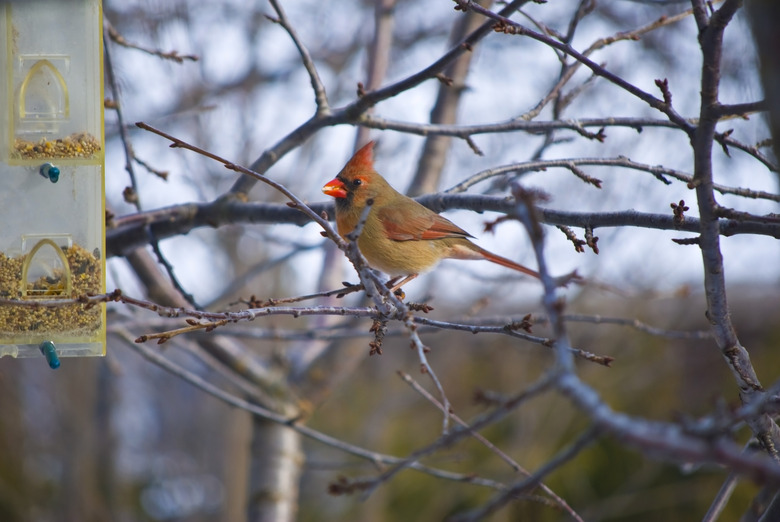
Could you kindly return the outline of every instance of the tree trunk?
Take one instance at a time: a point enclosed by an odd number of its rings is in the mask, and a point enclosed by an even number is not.
[[[292,522],[295,518],[297,511],[299,480],[304,459],[301,447],[301,436],[296,432],[284,426],[269,422],[258,417],[254,417],[251,447],[252,459],[249,490],[248,509],[248,521],[253,522]]]

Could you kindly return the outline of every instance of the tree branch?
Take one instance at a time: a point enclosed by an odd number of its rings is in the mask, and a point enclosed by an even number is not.
[[[281,158],[322,128],[347,123],[358,123],[367,110],[380,102],[413,88],[427,80],[435,78],[449,64],[463,53],[472,50],[477,43],[491,32],[493,23],[487,22],[470,34],[462,43],[446,53],[432,64],[418,72],[400,81],[380,89],[366,93],[345,107],[337,109],[326,115],[315,115],[306,122],[298,127],[264,152],[251,166],[251,170],[262,175]],[[257,181],[250,178],[240,177],[229,190],[231,194],[248,193]],[[530,0],[514,0],[499,12],[508,16]]]
[[[213,202],[183,204],[116,218],[114,227],[107,229],[107,256],[112,257],[124,254],[147,243],[149,239],[143,231],[146,224],[152,227],[156,236],[160,240],[184,234],[201,227],[217,228],[232,224],[265,224],[284,223],[302,226],[312,222],[311,218],[300,211],[283,204],[245,202],[221,199]],[[585,228],[607,228],[627,226],[698,233],[700,226],[697,218],[688,215],[683,223],[677,223],[671,214],[653,214],[630,210],[611,212],[576,212],[551,209],[540,209],[542,222],[549,225],[564,225]],[[502,197],[494,196],[439,193],[427,195],[416,199],[421,203],[437,212],[459,209],[481,212],[492,211],[506,214],[512,205]],[[721,219],[718,223],[720,234],[727,236],[746,234],[756,234],[780,239],[780,224]],[[314,212],[333,215],[333,203],[312,203],[307,206]]]
[[[700,122],[693,139],[694,157],[694,178],[701,222],[700,244],[704,269],[704,284],[708,307],[707,315],[715,334],[715,339],[738,384],[742,401],[746,404],[761,400],[764,393],[747,351],[740,343],[731,320],[727,299],[723,257],[720,249],[719,206],[715,198],[713,186],[712,148],[715,137],[715,127],[720,116],[718,96],[724,30],[741,4],[741,0],[726,0],[701,30],[699,39],[703,57],[701,80],[701,107]],[[771,456],[779,461],[780,428],[768,415],[763,414],[747,421],[757,438]]]

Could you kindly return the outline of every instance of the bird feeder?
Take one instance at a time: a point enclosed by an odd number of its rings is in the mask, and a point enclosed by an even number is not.
[[[45,355],[53,367],[57,357],[105,355],[105,304],[88,307],[74,299],[105,292],[105,240],[102,20],[100,0],[28,0],[0,3],[0,89],[0,264],[0,356],[24,357]]]

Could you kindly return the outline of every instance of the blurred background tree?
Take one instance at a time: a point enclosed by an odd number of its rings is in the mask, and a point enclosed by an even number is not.
[[[55,374],[37,360],[0,360],[0,520],[556,520],[770,520],[780,473],[777,463],[778,325],[777,168],[766,117],[779,103],[768,51],[757,53],[741,2],[581,1],[508,3],[393,0],[326,2],[157,2],[105,0],[108,239],[108,286],[151,303],[186,308],[201,323],[197,308],[223,315],[231,324],[170,336],[187,323],[122,303],[110,303],[108,356],[103,361],[67,359]],[[319,191],[361,143],[377,138],[376,167],[397,188],[415,195],[477,236],[480,245],[525,264],[539,267],[538,251],[554,276],[577,270],[585,282],[557,289],[482,263],[447,262],[406,287],[408,303],[428,303],[433,311],[410,310],[405,324],[363,293],[285,302],[284,298],[343,288],[342,281],[358,282],[358,275],[343,254],[300,209],[308,201],[315,215],[333,210]],[[296,210],[282,192],[132,125],[136,120],[269,178],[300,199]],[[544,225],[544,241],[521,225],[522,211],[532,207]],[[757,1],[750,11],[757,34],[774,15]],[[479,437],[436,407],[442,400],[466,423],[480,425]],[[387,320],[384,340],[368,330],[375,318]],[[369,356],[369,342],[381,342],[381,355]],[[566,346],[581,350],[573,367]],[[406,309],[386,295],[387,310]],[[245,309],[255,309],[259,317],[247,323]]]

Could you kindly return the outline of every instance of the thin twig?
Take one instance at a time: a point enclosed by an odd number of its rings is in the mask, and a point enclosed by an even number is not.
[[[630,417],[613,411],[593,388],[584,383],[576,376],[568,337],[562,316],[563,302],[556,298],[556,285],[547,272],[542,229],[540,228],[531,196],[516,185],[513,191],[517,204],[516,214],[526,227],[532,242],[545,292],[543,302],[553,328],[556,348],[557,370],[553,375],[555,387],[575,405],[589,416],[597,428],[616,435],[624,443],[675,461],[702,462],[717,461],[738,473],[757,478],[763,482],[780,483],[780,468],[773,459],[757,455],[746,455],[736,444],[725,438],[703,438],[691,435],[679,426]]]
[[[436,320],[425,317],[414,317],[415,323],[439,328],[466,331],[473,333],[492,333],[505,335],[522,339],[549,348],[553,348],[555,343],[553,339],[535,336],[515,330],[510,325],[498,326],[480,326]],[[580,358],[604,366],[610,366],[614,360],[614,357],[595,354],[584,350],[570,347],[571,353]]]
[[[720,207],[715,198],[712,185],[713,181],[712,151],[716,133],[715,129],[719,116],[719,91],[723,36],[726,27],[741,6],[741,0],[725,0],[709,19],[699,38],[703,59],[702,64],[700,98],[700,123],[692,140],[694,152],[694,179],[701,224],[699,244],[704,268],[704,284],[707,303],[707,316],[712,326],[716,342],[736,381],[742,402],[748,404],[762,399],[764,392],[746,349],[741,345],[732,321],[728,305],[723,257],[720,249],[719,216]],[[761,414],[746,421],[769,455],[780,463],[780,428],[768,414]]]
[[[475,45],[492,31],[493,22],[486,22],[473,32],[458,45],[451,49],[433,63],[408,77],[390,85],[364,94],[346,106],[325,115],[315,115],[292,131],[271,147],[265,150],[259,158],[252,163],[251,169],[260,174],[264,173],[284,156],[322,128],[348,123],[358,124],[368,109],[383,101],[416,87],[426,81],[437,78],[447,65],[463,53],[471,51]],[[247,193],[254,186],[256,179],[240,177],[230,189],[230,194]],[[530,0],[513,0],[499,12],[503,15],[508,16]]]
[[[418,334],[416,325],[408,315],[404,322],[410,334],[412,345],[417,351],[418,357],[421,362],[421,371],[428,374],[441,396],[443,406],[442,410],[443,414],[442,429],[442,434],[448,433],[451,406],[450,402],[441,383],[428,360],[426,354],[429,349],[423,344]]]
[[[570,461],[577,456],[586,448],[595,441],[598,435],[598,430],[592,426],[587,430],[570,445],[560,452],[525,479],[517,482],[494,496],[494,498],[478,508],[468,513],[454,517],[451,522],[475,522],[483,519],[513,500],[517,496],[540,485],[541,481],[544,477]]]
[[[734,473],[730,473],[725,480],[712,502],[707,512],[701,522],[716,522],[725,508],[732,494],[738,483],[738,476]]]
[[[571,130],[588,139],[595,140],[600,139],[599,132],[590,132],[585,129],[592,127],[625,127],[634,129],[639,132],[645,127],[678,128],[674,123],[664,120],[649,118],[617,117],[601,118],[563,119],[544,121],[528,121],[521,119],[513,119],[501,122],[469,125],[422,123],[415,123],[383,118],[371,115],[366,115],[356,122],[360,125],[381,130],[393,130],[404,133],[424,136],[435,135],[458,137],[465,139],[472,136],[481,134],[502,133],[521,131],[537,134],[543,134],[555,129],[566,129]]]
[[[136,207],[139,212],[142,208],[135,170],[133,166],[134,155],[131,144],[128,129],[125,124],[122,106],[120,102],[119,88],[115,76],[112,61],[112,54],[107,39],[104,33],[104,56],[106,64],[106,71],[115,104],[115,112],[117,116],[120,137],[125,153],[125,168],[130,178],[131,190],[125,190],[125,199]],[[174,269],[172,265],[163,254],[159,246],[159,241],[150,226],[145,226],[144,231],[149,243],[159,263],[163,266],[176,290],[191,304],[197,308],[193,295],[186,291],[174,273]],[[105,18],[104,20],[106,32],[110,34],[112,28]]]
[[[173,61],[180,64],[186,60],[193,61],[198,61],[199,57],[195,55],[181,55],[175,50],[166,52],[159,50],[150,49],[134,43],[128,42],[104,16],[104,24],[112,41],[125,48],[135,49],[160,58]]]
[[[498,456],[502,460],[508,464],[514,470],[526,476],[531,476],[529,472],[503,451],[477,432],[472,432],[472,437]],[[444,406],[409,375],[403,372],[399,371],[399,376],[416,391],[440,410],[445,411]],[[539,486],[544,491],[563,509],[579,522],[583,522],[582,518],[575,512],[563,498],[559,496],[546,485],[540,481]],[[462,419],[451,411],[450,415],[454,421],[466,429],[470,429],[469,425]]]
[[[477,418],[468,429],[464,428],[453,428],[432,443],[415,451],[403,460],[373,479],[366,481],[363,498],[366,498],[382,484],[388,481],[398,473],[409,467],[413,467],[422,458],[444,447],[450,446],[456,442],[470,436],[473,431],[477,431],[496,422],[529,400],[548,390],[553,383],[553,379],[549,376],[545,376],[530,386],[513,396],[511,400],[504,403],[490,412]]]
[[[499,23],[493,27],[498,32],[529,37],[546,45],[557,49],[573,57],[587,67],[595,74],[604,78],[630,93],[664,114],[681,129],[691,136],[695,128],[668,104],[634,85],[591,60],[586,56],[569,45],[558,41],[548,36],[531,30],[498,13],[493,12],[467,0],[455,0],[463,8],[472,9]]]
[[[393,31],[395,24],[395,11],[397,0],[374,0],[374,34],[368,54],[366,84],[358,84],[358,91],[371,91],[379,88],[385,79],[390,60],[391,53],[393,49]],[[355,150],[369,142],[369,129],[362,127],[358,127],[355,139]],[[366,111],[367,115],[373,112],[373,107]]]
[[[199,227],[217,228],[228,225],[244,223],[286,223],[301,226],[311,222],[312,218],[285,204],[271,203],[243,202],[237,199],[229,198],[211,202],[178,204],[163,208],[114,218],[114,227],[107,229],[107,257],[122,255],[149,242],[144,228],[148,225],[154,228],[156,237],[161,240],[183,234]],[[640,227],[660,230],[683,231],[698,234],[700,225],[697,217],[688,215],[682,225],[676,222],[671,214],[657,214],[626,210],[610,212],[585,212],[540,208],[540,220],[547,225],[563,225],[584,228]],[[506,214],[511,211],[511,204],[505,197],[473,194],[455,194],[439,193],[418,197],[417,201],[437,212],[458,209],[465,209],[477,212],[493,211]],[[780,238],[780,225],[776,223],[761,223],[722,219],[718,223],[721,234],[725,236],[752,234]],[[307,206],[319,216],[323,211],[332,215],[333,203],[312,203]]]
[[[191,372],[162,356],[159,352],[133,342],[132,335],[128,332],[116,328],[115,333],[131,348],[150,361],[174,375],[191,384],[212,396],[228,404],[275,423],[286,426],[306,437],[349,454],[365,459],[371,462],[391,465],[405,462],[405,459],[371,451],[348,443],[298,423],[298,417],[286,417],[224,391],[203,378]],[[410,463],[406,467],[425,473],[438,478],[473,484],[496,489],[504,488],[503,484],[490,480],[477,477],[472,474],[466,475],[433,468],[416,463]]]
[[[277,0],[268,0],[279,18],[277,19],[269,18],[283,27],[290,37],[298,50],[303,65],[309,76],[314,94],[317,107],[317,115],[326,115],[330,113],[330,109],[325,88],[317,70],[316,66],[306,46],[305,46],[287,17],[285,12]]]

